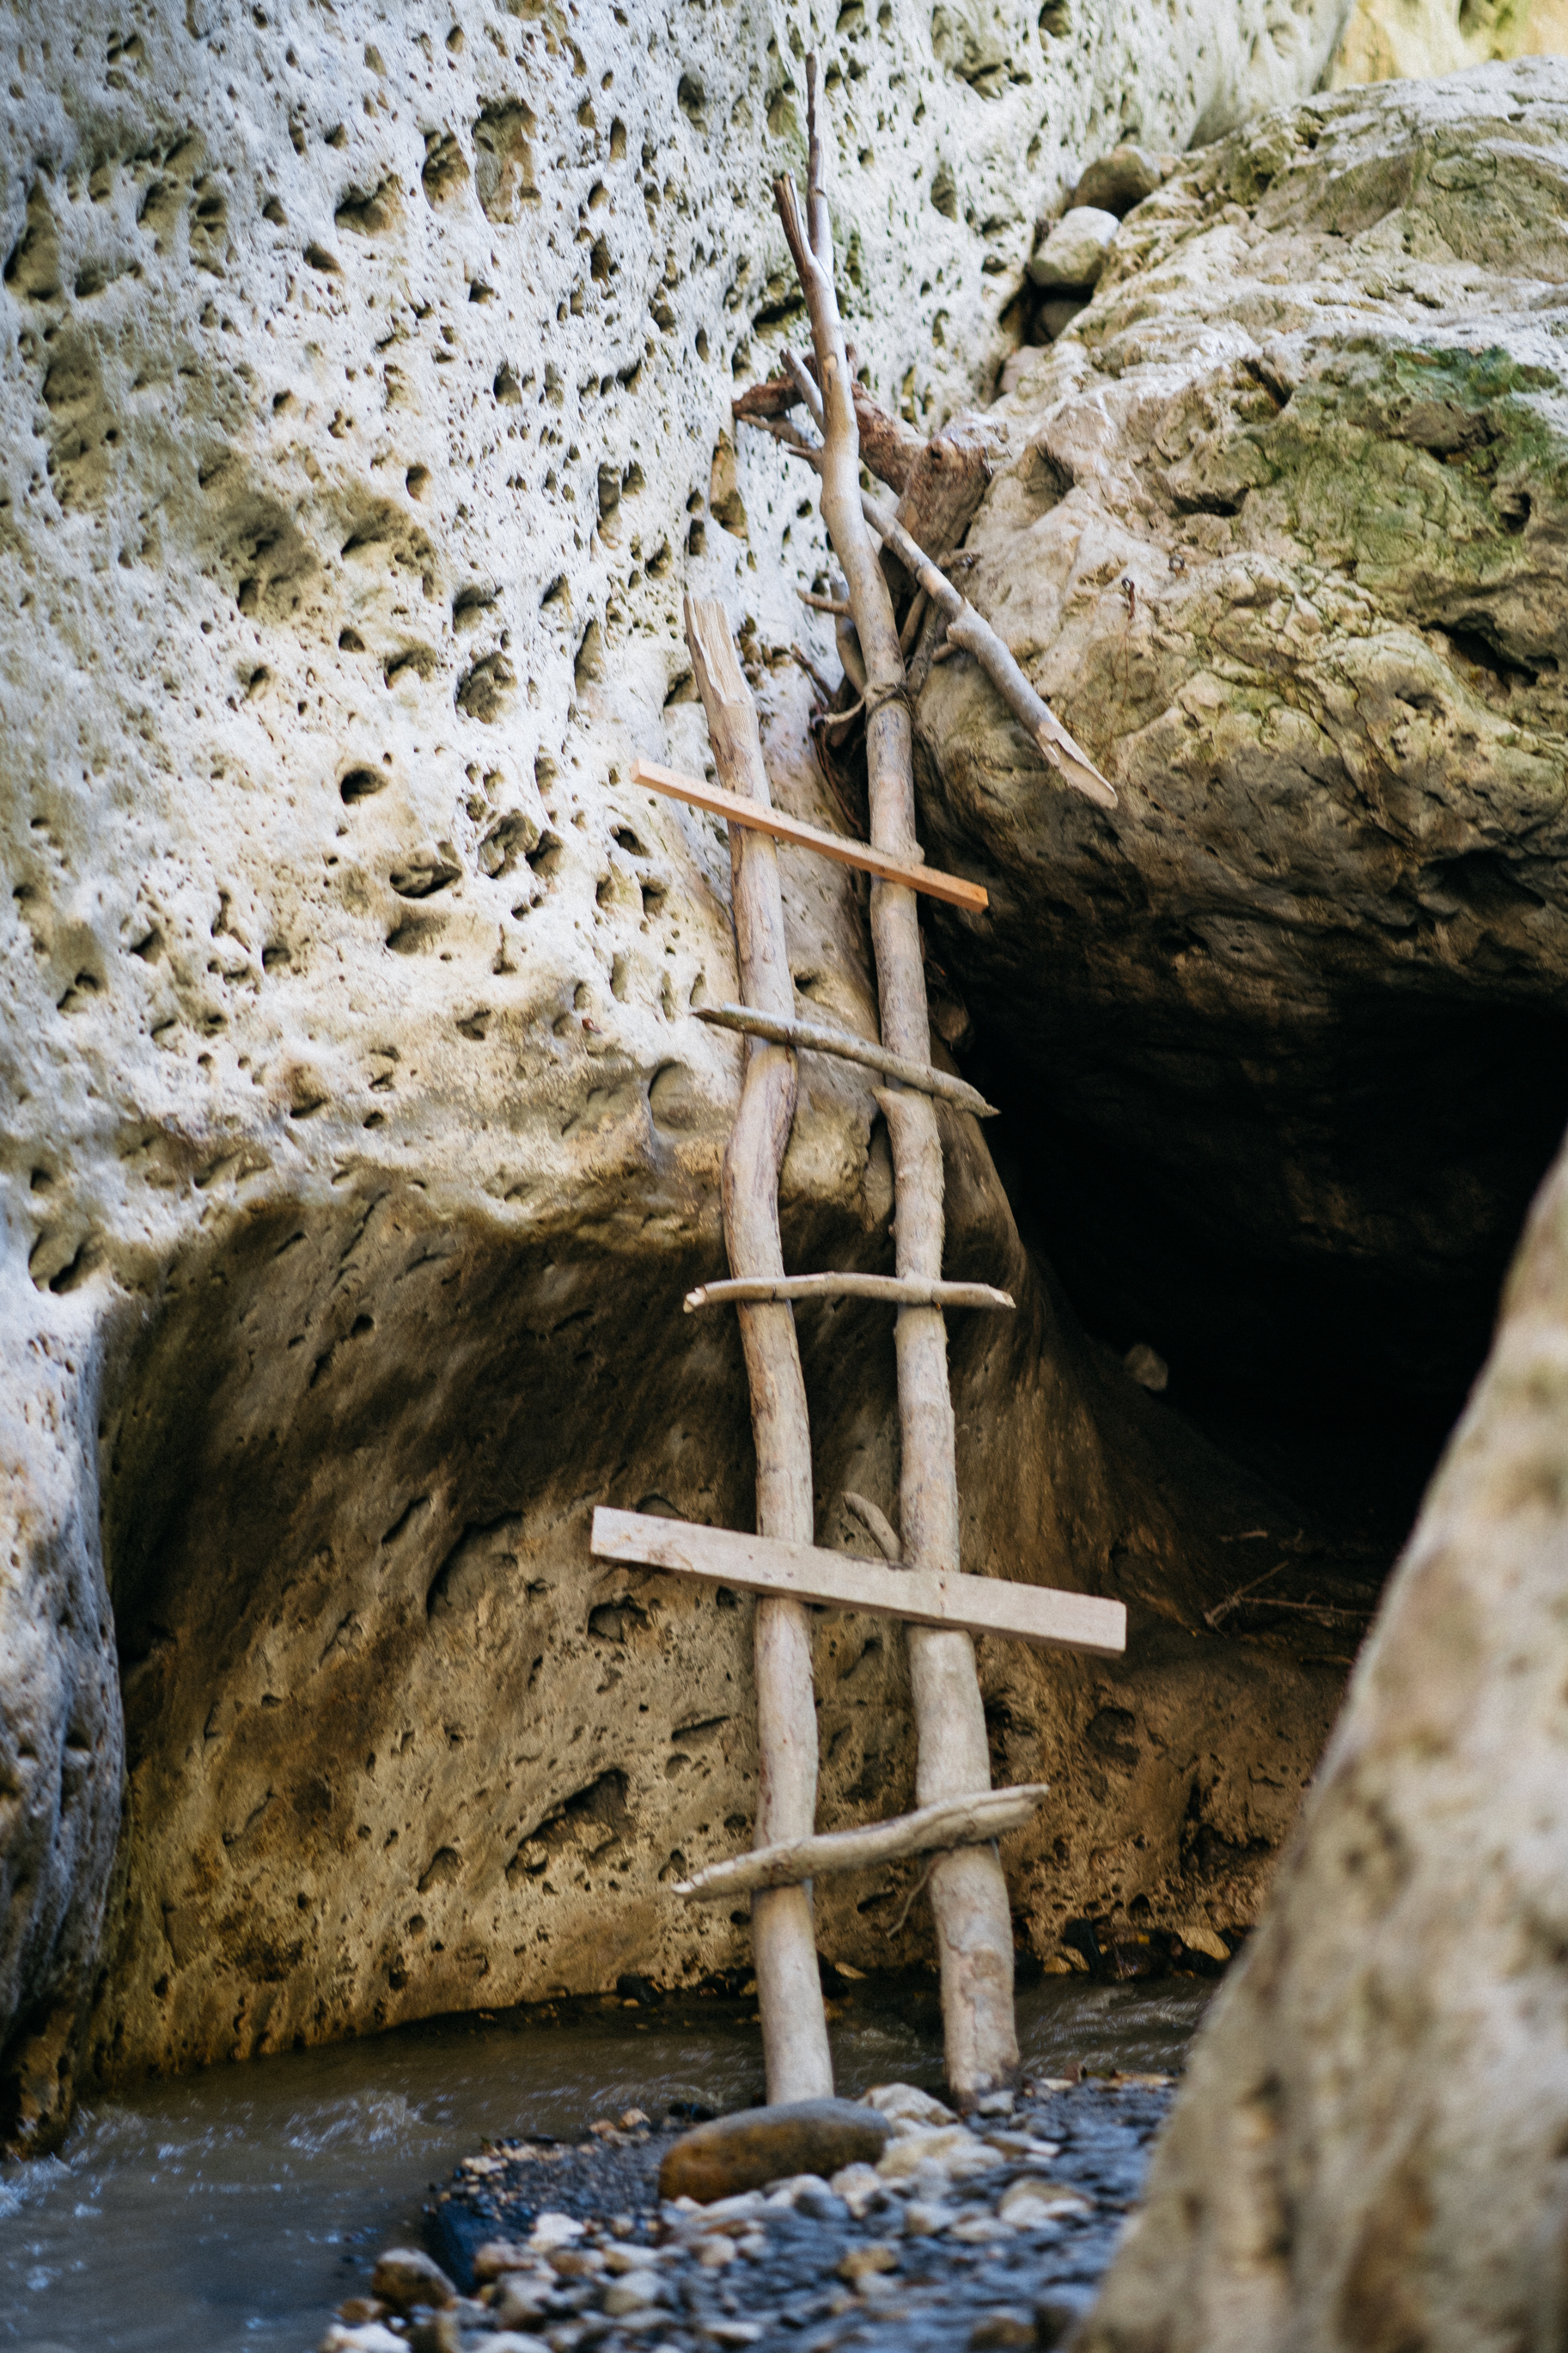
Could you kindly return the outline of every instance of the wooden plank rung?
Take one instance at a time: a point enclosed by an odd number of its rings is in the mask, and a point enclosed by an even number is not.
[[[633,765],[632,781],[727,819],[731,823],[763,831],[790,845],[810,849],[832,860],[868,872],[879,880],[899,884],[975,913],[988,906],[988,895],[984,887],[788,817],[762,801],[752,800],[639,758]]]
[[[828,1054],[861,1064],[913,1089],[954,1104],[983,1119],[997,1115],[996,1108],[963,1079],[891,1052],[871,1041],[828,1026],[771,1017],[741,1005],[726,1005],[691,1008],[696,1018],[707,1023],[799,1050]]]
[[[800,1884],[828,1873],[874,1869],[908,1856],[986,1843],[1027,1821],[1047,1793],[1047,1784],[1009,1787],[942,1800],[894,1819],[767,1846],[710,1864],[675,1884],[675,1894],[700,1901],[719,1901],[759,1888]]]
[[[1126,1610],[1120,1601],[1010,1580],[896,1567],[822,1548],[599,1506],[593,1514],[592,1552],[597,1557],[647,1566],[762,1594],[782,1594],[810,1604],[885,1616],[920,1624],[1021,1640],[1039,1647],[1116,1657],[1126,1649]]]
[[[826,1272],[807,1275],[726,1279],[694,1289],[685,1297],[685,1312],[690,1314],[711,1304],[732,1303],[805,1303],[837,1298],[861,1298],[898,1307],[933,1306],[947,1309],[1013,1310],[1016,1303],[1008,1293],[983,1283],[893,1277],[851,1272]]]

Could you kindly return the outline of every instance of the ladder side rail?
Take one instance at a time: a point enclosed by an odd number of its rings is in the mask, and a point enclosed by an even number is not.
[[[761,1846],[809,1837],[815,1831],[818,1756],[808,1615],[798,1599],[772,1597],[757,1604],[753,1640],[759,1769],[755,1842]],[[774,2103],[832,2095],[833,2077],[809,1885],[759,1888],[752,1898],[752,1928],[768,2099]],[[809,1546],[816,1533],[810,1431],[793,1312],[788,1303],[760,1303],[737,1309],[749,1383],[757,1467],[758,1534]],[[735,1277],[784,1277],[776,1190],[796,1103],[797,1065],[789,1047],[749,1039],[742,1099],[722,1166],[722,1206],[727,1254]],[[735,654],[724,609],[715,600],[686,600],[687,636],[718,772],[729,791],[765,804],[769,796],[755,708]],[[763,1013],[787,1019],[794,1006],[774,840],[764,832],[731,825],[733,909],[742,996]]]
[[[805,220],[788,176],[775,183],[781,218],[808,305],[825,433],[819,461],[822,513],[845,578],[866,670],[866,738],[872,845],[911,864],[921,857],[915,828],[911,723],[906,673],[888,583],[861,503],[858,430],[835,283],[832,239],[816,114],[816,58],[808,58],[809,174]],[[1015,2024],[1013,1932],[1005,1874],[995,1851],[980,1847],[942,1856],[929,1882],[941,1963],[947,2083],[963,2104],[1013,2081],[1020,2062]],[[900,1524],[904,1556],[911,1567],[953,1574],[960,1566],[954,1431],[943,1315],[936,1306],[901,1308],[895,1330],[901,1439]],[[990,1788],[989,1752],[973,1642],[966,1633],[910,1629],[908,1640],[918,1745],[916,1796],[919,1806]],[[897,1201],[897,1273],[907,1278],[941,1279],[943,1229],[943,1163],[935,1106],[927,1097],[883,1095],[891,1142]],[[929,1064],[930,1030],[916,897],[911,889],[879,880],[871,883],[871,930],[879,981],[883,1043],[891,1052]]]

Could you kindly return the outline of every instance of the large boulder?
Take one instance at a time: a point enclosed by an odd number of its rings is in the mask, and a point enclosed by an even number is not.
[[[584,1530],[598,1496],[745,1523],[751,1472],[734,1333],[679,1314],[683,1286],[719,1262],[715,1173],[736,1089],[736,1047],[688,1018],[694,997],[732,989],[725,850],[718,829],[628,787],[635,752],[701,765],[707,750],[678,626],[682,586],[725,597],[780,732],[780,795],[817,807],[786,650],[823,545],[779,458],[733,448],[729,396],[795,316],[770,174],[804,163],[799,36],[763,5],[677,16],[534,0],[422,20],[364,5],[72,10],[24,2],[5,127],[0,345],[5,1140],[1,1172],[0,2022],[7,2131],[29,2147],[60,2129],[83,2013],[101,2069],[167,2066],[613,1978],[627,1965],[695,1973],[739,1948],[731,1923],[676,1915],[658,1882],[744,1831],[749,1786],[745,1612],[590,1564]],[[825,49],[855,335],[918,420],[969,397],[1001,361],[1038,216],[1058,207],[1107,121],[1163,150],[1317,78],[1343,11],[1326,0],[1275,33],[1261,0],[1190,6],[1107,44],[1063,11],[965,4],[907,25],[847,7]],[[886,1252],[889,1166],[859,1079],[810,1071],[785,1183],[796,1262]],[[845,1019],[872,1018],[863,918],[851,888],[802,870],[789,879],[802,991]],[[818,1392],[839,1403],[838,1362],[881,1367],[824,1436],[822,1491],[889,1464],[887,1336],[851,1315],[807,1337]],[[1152,1474],[1075,1525],[1002,1528],[1007,1561],[1088,1577],[1133,1530],[1165,1528]],[[852,1706],[905,1769],[895,1650],[865,1638]],[[953,1253],[1016,1246],[982,1148],[971,1139]],[[849,1736],[828,1752],[826,1819],[887,1788]],[[1236,1703],[1239,1789],[1258,1711]]]
[[[947,921],[945,955],[971,1000],[991,1083],[1024,1126],[1020,1178],[1070,1287],[1094,1297],[1111,1337],[1151,1340],[1173,1370],[1302,1417],[1337,1403],[1351,1424],[1452,1411],[1483,1351],[1505,1256],[1568,1113],[1568,823],[1563,664],[1568,658],[1568,65],[1541,60],[1308,100],[1188,159],[1121,225],[1093,301],[1000,405],[1013,451],[969,533],[964,584],[1120,792],[1110,814],[1065,791],[967,659],[935,669],[921,703],[927,842],[990,886],[989,913]]]
[[[1508,1282],[1496,1343],[1399,1565],[1257,1937],[1212,2011],[1151,2171],[1144,2209],[1123,2242],[1094,2317],[1075,2343],[1086,2353],[1381,2353],[1420,2346],[1434,2353],[1559,2342],[1564,2314],[1563,2158],[1568,2127],[1568,1825],[1563,1800],[1563,1709],[1568,1673],[1568,1154],[1542,1188]]]

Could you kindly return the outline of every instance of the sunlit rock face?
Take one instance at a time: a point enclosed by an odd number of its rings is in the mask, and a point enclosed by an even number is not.
[[[605,1498],[746,1523],[751,1472],[733,1331],[680,1317],[684,1284],[719,1264],[716,1173],[738,1082],[737,1048],[688,1018],[693,1000],[733,991],[726,852],[715,827],[629,788],[637,753],[700,767],[707,747],[678,620],[684,588],[723,596],[771,710],[780,797],[824,816],[788,647],[825,554],[800,483],[731,438],[730,396],[799,322],[769,181],[803,164],[804,51],[822,48],[846,305],[865,366],[917,423],[991,389],[1035,234],[1091,154],[1126,135],[1168,149],[1314,83],[1342,13],[1324,4],[1272,30],[1259,0],[1147,17],[1116,9],[680,7],[224,8],[190,1],[136,13],[16,5],[5,25],[0,643],[5,726],[0,1422],[5,1446],[1,1996],[15,2134],[35,2146],[64,2115],[79,2017],[101,2064],[179,2063],[659,1966],[693,1971],[740,1949],[730,1920],[672,1921],[658,1874],[740,1837],[750,1808],[746,1618],[705,1592],[639,1594],[588,1563],[587,1510]],[[849,1074],[811,1071],[785,1179],[789,1247],[821,1262],[886,1250],[890,1179],[868,1089]],[[849,884],[788,875],[799,986],[838,1019],[873,1019],[863,914]],[[888,1472],[886,1348],[861,1336],[867,1385],[830,1428],[825,1474],[863,1443]],[[1005,1208],[980,1150],[952,1220],[954,1255],[1011,1244]],[[865,1802],[847,1756],[827,1772],[826,1812]]]
[[[971,590],[1119,788],[1121,807],[1105,816],[1058,787],[968,664],[939,669],[921,701],[927,839],[992,888],[987,917],[947,925],[947,953],[1035,1130],[1027,1184],[1064,1274],[1100,1298],[1107,1328],[1287,1414],[1336,1409],[1384,1430],[1413,1399],[1457,1403],[1484,1349],[1504,1260],[1568,1113],[1568,825],[1564,824],[1568,248],[1563,203],[1568,67],[1545,59],[1309,100],[1194,156],[1121,224],[1094,301],[1005,402],[1014,454],[969,535]]]

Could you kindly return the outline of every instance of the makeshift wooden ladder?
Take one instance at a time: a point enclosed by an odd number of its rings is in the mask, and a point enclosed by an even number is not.
[[[941,1944],[949,2084],[963,2099],[1001,2084],[1016,2065],[1010,1914],[994,1839],[1034,1811],[1044,1787],[993,1791],[972,1636],[982,1631],[1113,1655],[1124,1647],[1126,1614],[1120,1602],[958,1574],[956,1488],[942,1310],[958,1306],[1010,1309],[1011,1298],[988,1285],[942,1281],[942,1161],[931,1097],[988,1111],[973,1088],[930,1067],[917,933],[913,937],[922,1036],[909,1024],[885,1046],[795,1019],[774,843],[779,837],[818,848],[814,831],[772,811],[756,714],[720,605],[688,601],[687,633],[722,791],[639,762],[633,779],[729,818],[741,1006],[715,1009],[720,1020],[749,1035],[742,1095],[722,1170],[724,1228],[732,1278],[689,1293],[687,1310],[731,1300],[740,1314],[757,1456],[757,1534],[753,1536],[607,1508],[594,1514],[595,1555],[712,1579],[760,1595],[754,1639],[760,1784],[753,1852],[699,1873],[679,1891],[700,1901],[752,1892],[753,1950],[770,2101],[801,2100],[831,2092],[832,2074],[808,1885],[821,1871],[875,1867],[908,1854],[933,1853],[931,1884]],[[816,1547],[809,1426],[791,1301],[850,1295],[896,1306],[905,1535],[937,1519],[939,1542],[909,1544],[910,1566],[886,1566]],[[797,1050],[832,1052],[873,1067],[900,1086],[877,1092],[895,1141],[899,1275],[784,1274],[776,1191],[795,1105]],[[817,1760],[807,1605],[879,1612],[907,1622],[918,1738],[917,1812],[895,1820],[818,1837],[815,1831]],[[833,856],[865,868],[901,899],[953,880],[829,835]],[[879,1511],[850,1499],[892,1563],[900,1545]],[[891,995],[879,934],[879,977],[885,1007]],[[906,1194],[912,1145],[920,1193]]]
[[[1109,1654],[1125,1648],[1125,1611],[1119,1602],[961,1575],[954,1440],[943,1310],[1013,1306],[990,1285],[942,1281],[943,1169],[935,1100],[990,1110],[962,1081],[932,1070],[916,893],[981,910],[980,886],[927,869],[915,835],[910,681],[875,532],[919,581],[953,642],[968,648],[1067,785],[1105,807],[1116,794],[1037,694],[1001,640],[878,502],[862,495],[855,393],[837,301],[813,57],[807,57],[809,179],[805,216],[787,175],[774,192],[812,324],[814,368],[786,354],[788,375],[823,439],[813,446],[764,417],[820,475],[822,513],[842,572],[862,668],[871,843],[852,843],[772,811],[754,708],[719,605],[687,603],[688,640],[707,715],[719,788],[639,762],[637,780],[729,818],[742,1004],[710,1016],[749,1035],[743,1092],[722,1172],[725,1235],[732,1278],[690,1293],[687,1311],[730,1300],[740,1313],[757,1455],[757,1535],[749,1536],[602,1509],[595,1514],[594,1551],[754,1590],[760,1788],[754,1850],[681,1883],[698,1900],[752,1890],[753,1947],[770,2101],[801,2100],[831,2091],[832,2074],[811,1918],[811,1876],[926,1852],[941,1962],[947,2083],[963,2104],[1006,2083],[1016,2068],[1011,1918],[995,1836],[1026,1819],[1045,1793],[1039,1786],[994,1792],[972,1636],[978,1631]],[[831,1052],[872,1067],[893,1084],[877,1091],[891,1139],[896,1196],[896,1276],[784,1274],[776,1189],[794,1113],[796,1050]],[[891,1567],[816,1548],[809,1430],[791,1302],[849,1294],[893,1304],[900,1419],[901,1541],[874,1504],[847,1496]],[[914,1814],[826,1837],[815,1834],[816,1748],[806,1604],[881,1611],[906,1620],[918,1747]],[[882,1043],[795,1020],[774,846],[781,838],[870,873],[872,923]]]

